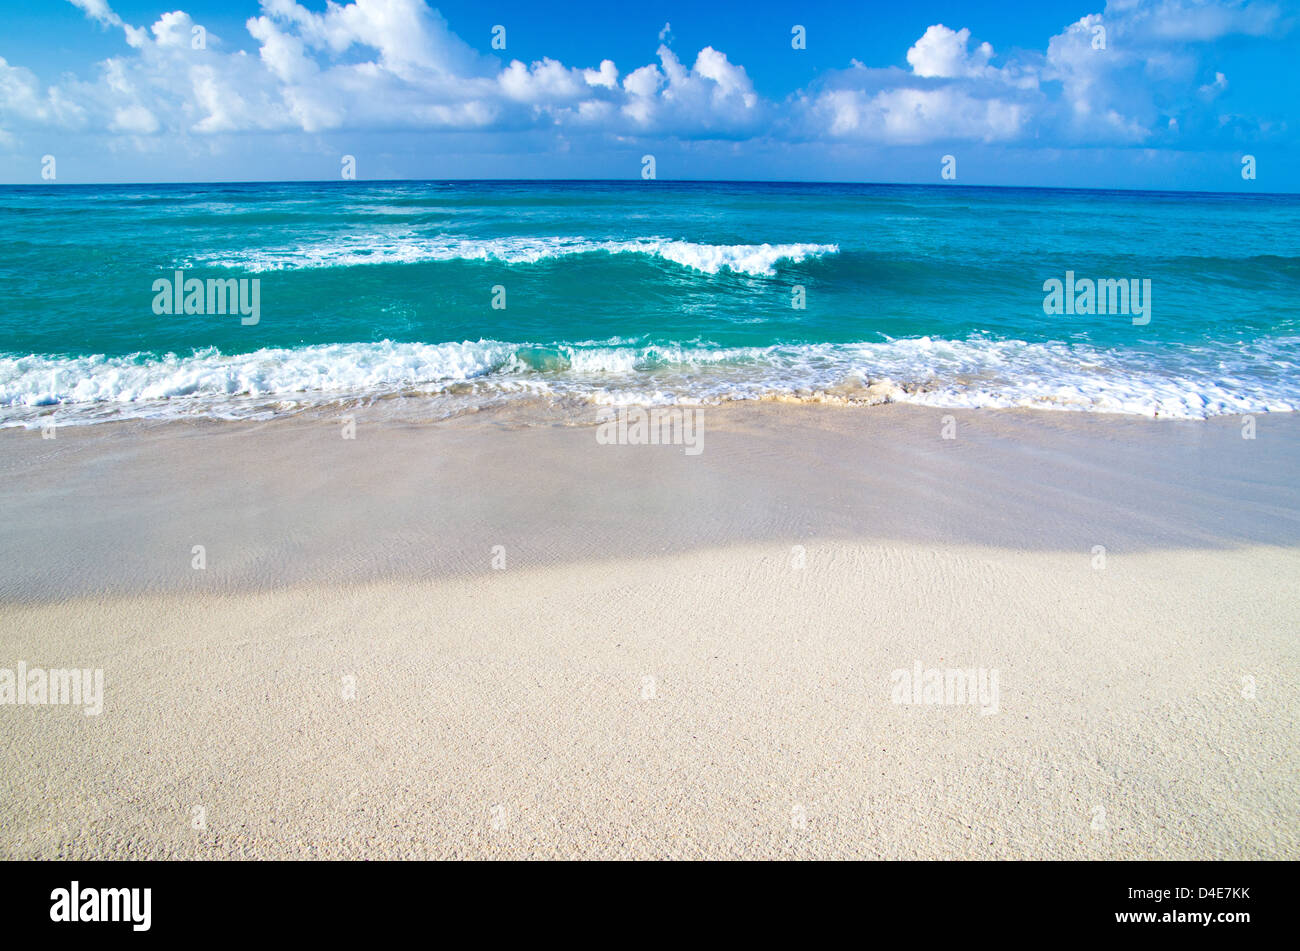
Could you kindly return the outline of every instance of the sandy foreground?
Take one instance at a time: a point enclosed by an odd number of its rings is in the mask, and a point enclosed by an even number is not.
[[[423,425],[359,411],[356,440],[342,440],[337,419],[299,418],[268,423],[119,424],[0,434],[0,667],[102,668],[103,712],[89,717],[77,706],[0,705],[0,858],[524,857],[1293,858],[1300,856],[1300,649],[1300,419],[1262,415],[1250,440],[1236,418],[1188,423],[1051,413],[749,405],[704,409],[704,452],[691,457],[675,446],[599,446],[590,426],[526,426],[498,414]],[[898,703],[898,673],[977,670],[989,691],[971,703]]]

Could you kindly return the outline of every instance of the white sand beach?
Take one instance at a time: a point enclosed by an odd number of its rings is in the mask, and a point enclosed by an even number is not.
[[[1,432],[0,665],[104,670],[103,712],[90,717],[74,705],[0,705],[0,857],[15,858],[483,857],[1296,858],[1300,853],[1296,632],[1300,616],[1300,421],[1287,414],[1259,417],[1256,439],[1241,439],[1240,421],[1168,422],[1077,414],[755,404],[704,408],[705,451],[690,457],[674,446],[599,446],[590,426],[527,425],[491,414],[426,425],[358,413],[356,440],[341,440],[336,419],[300,418],[265,423],[123,424]],[[896,671],[978,671],[997,692],[972,703],[898,703]],[[955,439],[940,438],[944,415],[955,417]]]

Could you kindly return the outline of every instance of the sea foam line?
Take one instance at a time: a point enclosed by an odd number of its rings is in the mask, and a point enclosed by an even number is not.
[[[774,276],[777,262],[799,263],[809,258],[839,253],[839,245],[810,243],[716,245],[651,237],[622,240],[594,240],[576,237],[513,237],[490,239],[364,236],[350,236],[294,248],[260,249],[193,258],[180,264],[233,268],[254,272],[281,270],[455,261],[479,261],[526,264],[584,254],[633,254],[655,257],[708,275],[725,270],[753,276]]]
[[[24,425],[54,406],[61,413],[102,417],[106,409],[121,415],[227,415],[213,408],[246,399],[313,403],[398,392],[438,394],[469,387],[490,398],[519,394],[569,396],[602,403],[693,403],[743,399],[785,398],[855,402],[898,401],[950,407],[1039,407],[1184,418],[1297,409],[1300,405],[1300,367],[1282,355],[1296,352],[1298,340],[1284,339],[1236,353],[1190,348],[1162,351],[1159,365],[1148,355],[1077,345],[984,338],[947,340],[924,337],[868,342],[722,347],[706,342],[684,343],[615,340],[585,344],[523,344],[490,340],[438,343],[347,343],[268,349],[228,356],[210,348],[190,354],[67,357],[0,355],[0,420]],[[1270,378],[1251,377],[1250,368],[1263,359],[1280,371]]]

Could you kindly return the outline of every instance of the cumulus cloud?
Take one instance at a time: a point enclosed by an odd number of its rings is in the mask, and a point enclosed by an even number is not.
[[[996,98],[978,98],[957,87],[948,86],[936,89],[892,88],[873,93],[850,89],[829,91],[807,102],[807,118],[814,129],[823,128],[830,137],[854,139],[903,145],[920,145],[940,140],[963,139],[989,143],[1013,141],[1022,133],[1027,111],[1020,103]]]
[[[587,83],[592,86],[600,86],[610,89],[616,88],[618,81],[618,71],[613,61],[606,59],[601,62],[599,69],[587,69],[582,72]]]
[[[1048,39],[1045,52],[1019,51],[1000,62],[991,44],[974,40],[969,29],[934,24],[905,52],[909,70],[869,68],[855,60],[850,69],[828,74],[797,97],[798,109],[789,119],[800,136],[902,144],[959,141],[1049,143],[1055,146],[1114,146],[1175,143],[1192,128],[1207,132],[1213,120],[1203,107],[1228,87],[1221,72],[1209,84],[1203,84],[1202,45],[1230,35],[1260,36],[1282,28],[1282,20],[1273,5],[1239,0],[1110,0],[1103,12],[1086,15]]]
[[[906,58],[916,76],[950,78],[982,76],[987,72],[994,52],[992,46],[986,42],[981,43],[973,52],[967,49],[970,38],[970,29],[952,30],[941,24],[929,26],[924,35],[907,51]]]
[[[707,46],[700,51],[689,70],[665,44],[657,49],[660,65],[643,67],[628,76],[623,85],[629,100],[623,105],[623,112],[640,131],[711,131],[719,133],[753,128],[761,118],[760,101],[745,70],[729,62],[725,54]]]
[[[1204,45],[1230,35],[1267,36],[1288,27],[1275,5],[1255,0],[1111,0],[1102,12],[1082,17],[1045,41],[1044,48],[1003,55],[966,28],[933,23],[903,53],[900,65],[874,69],[854,60],[848,69],[830,71],[778,102],[759,96],[745,68],[711,45],[684,59],[671,50],[671,24],[664,24],[654,61],[621,72],[611,59],[576,67],[551,58],[503,65],[464,42],[425,0],[356,0],[315,11],[293,0],[264,0],[246,23],[248,50],[236,48],[242,39],[210,36],[200,49],[190,42],[197,23],[182,9],[166,13],[148,28],[125,23],[106,0],[69,0],[93,22],[122,32],[129,49],[98,64],[91,78],[66,78],[45,87],[31,70],[0,58],[0,141],[9,142],[26,128],[147,138],[161,134],[198,138],[245,132],[317,133],[331,131],[538,132],[728,139],[757,137],[911,145],[962,140],[988,143],[1137,144],[1176,140],[1190,130],[1239,129],[1249,121],[1236,116],[1228,127],[1209,108],[1228,88],[1227,78],[1204,55]]]
[[[90,18],[107,27],[117,27],[123,29],[128,44],[134,47],[141,47],[147,40],[147,34],[142,29],[128,25],[113,11],[106,0],[69,0],[72,4],[80,9]]]
[[[243,131],[323,132],[337,129],[467,131],[571,126],[620,134],[643,132],[729,136],[753,125],[760,103],[745,70],[711,47],[702,50],[689,70],[661,43],[656,62],[622,76],[612,59],[587,68],[571,67],[549,57],[529,64],[515,59],[503,68],[496,59],[478,53],[451,31],[443,17],[423,0],[359,0],[314,11],[293,0],[265,0],[245,25],[257,51],[222,52],[221,38],[211,36],[205,49],[192,49],[193,18],[183,11],[166,12],[148,30],[124,23],[105,0],[71,0],[95,21],[124,29],[136,55],[111,58],[98,65],[98,79],[69,81],[59,88],[80,110],[59,105],[41,91],[33,73],[7,64],[0,76],[7,112],[34,124],[71,126],[74,120],[87,130],[146,135],[166,130],[190,136]]]

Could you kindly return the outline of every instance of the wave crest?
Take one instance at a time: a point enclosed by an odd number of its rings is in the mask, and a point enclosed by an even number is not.
[[[257,272],[281,270],[460,261],[474,261],[529,264],[571,256],[594,254],[632,254],[653,257],[706,274],[716,274],[724,270],[752,276],[773,276],[778,262],[800,263],[805,259],[838,253],[839,245],[809,243],[716,245],[651,237],[626,240],[596,240],[574,237],[514,237],[491,239],[397,237],[386,239],[366,235],[343,237],[325,242],[281,249],[258,249],[196,258],[182,262],[182,266],[201,265]]]
[[[454,396],[465,409],[521,394],[607,403],[691,403],[780,398],[871,403],[884,399],[947,407],[1038,407],[1188,418],[1228,414],[1293,410],[1300,405],[1300,368],[1293,359],[1300,341],[1289,338],[1209,357],[1199,348],[1161,352],[1159,360],[1132,353],[1121,354],[1087,346],[975,337],[963,340],[915,338],[868,342],[722,347],[706,342],[605,341],[576,344],[525,344],[488,340],[428,344],[389,342],[318,345],[226,355],[210,349],[191,354],[65,357],[0,355],[0,421],[28,426],[52,412],[70,422],[142,416],[249,416],[252,403],[273,415],[279,402],[300,406],[397,394]],[[1250,376],[1249,368],[1264,359],[1279,370],[1268,378]]]

